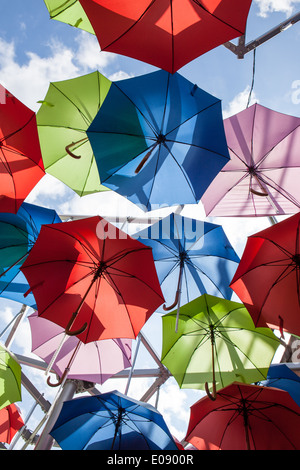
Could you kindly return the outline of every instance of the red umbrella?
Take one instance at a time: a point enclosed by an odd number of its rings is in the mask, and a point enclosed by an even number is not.
[[[76,335],[84,343],[101,339],[122,338],[135,338],[144,324],[152,314],[164,301],[156,272],[151,249],[110,224],[100,217],[97,216],[85,219],[43,226],[35,244],[21,269],[26,276],[35,298],[39,315],[63,327],[68,335]]]
[[[206,396],[191,406],[189,425],[185,439],[200,450],[300,450],[300,436],[299,432],[300,420],[300,408],[291,397],[288,392],[274,388],[263,387],[254,385],[247,385],[236,382],[217,392],[217,398],[214,402]]]
[[[11,404],[0,410],[0,442],[4,442],[10,444],[14,436],[20,428],[21,429],[24,425],[24,423],[19,410],[15,404]]]
[[[299,236],[300,220],[300,213],[299,213],[249,237],[243,254],[236,272],[231,282],[230,286],[245,305],[251,316],[256,326],[267,326],[289,332],[300,336],[300,294],[299,290],[300,272],[300,240]]]
[[[24,200],[32,189],[45,174],[40,148],[39,140],[37,131],[36,116],[34,112],[28,108],[2,86],[0,84],[0,97],[4,97],[0,101],[0,186],[1,190],[0,199],[0,212],[9,212],[16,213]]]
[[[102,50],[113,52],[134,58],[153,65],[173,73],[192,60],[229,40],[244,35],[247,18],[251,4],[251,0],[158,0],[79,0],[92,25]]]

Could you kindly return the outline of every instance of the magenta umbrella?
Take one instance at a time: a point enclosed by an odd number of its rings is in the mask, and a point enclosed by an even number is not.
[[[225,166],[215,178],[201,199],[207,216],[272,216],[297,213],[300,209],[300,188],[299,184],[300,174],[299,156],[300,140],[300,118],[276,112],[259,104],[255,104],[233,116],[224,120],[224,127],[231,160]]]
[[[38,317],[38,312],[35,312],[28,317],[30,324],[32,340],[32,351],[49,364],[63,340],[63,343],[53,364],[52,368],[60,378],[59,382],[51,385],[49,377],[47,381],[50,386],[56,386],[62,383],[66,376],[70,379],[75,379],[102,384],[111,377],[120,371],[132,365],[131,360],[131,339],[107,339],[91,342],[86,344],[82,342],[75,336],[69,336],[65,338],[64,328],[42,317]]]

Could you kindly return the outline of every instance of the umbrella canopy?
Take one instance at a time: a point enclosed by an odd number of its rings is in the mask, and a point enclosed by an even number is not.
[[[61,379],[65,375],[70,379],[75,379],[102,384],[111,377],[120,371],[132,365],[131,360],[131,339],[110,339],[91,342],[87,344],[82,343],[78,338],[70,336],[64,342],[52,366],[52,368]],[[47,363],[49,363],[62,340],[64,336],[64,329],[58,325],[44,318],[38,316],[37,311],[28,317],[31,329],[32,347],[32,351]]]
[[[11,352],[8,351],[4,346],[0,344],[0,410],[8,405],[21,400],[21,367]]]
[[[192,405],[189,424],[185,440],[191,443],[200,450],[300,450],[300,439],[298,431],[300,422],[300,408],[294,401],[287,392],[275,388],[271,388],[235,383],[217,392],[217,399],[213,402],[206,397]]]
[[[135,234],[134,237],[152,248],[154,260],[160,283],[166,302],[164,310],[185,304],[205,293],[231,299],[233,292],[229,284],[240,260],[227,238],[221,226],[186,217],[172,213],[150,227]]]
[[[37,114],[37,123],[44,165],[47,172],[60,180],[72,189],[80,196],[106,190],[100,183],[99,175],[91,147],[86,134],[87,129],[96,115],[103,102],[112,82],[97,71],[72,79],[50,83],[47,93]]]
[[[87,133],[93,148],[102,184],[126,197],[134,203],[142,205],[145,210],[157,209],[166,206],[181,204],[197,203],[212,180],[227,162],[229,158],[223,125],[220,100],[202,90],[179,74],[172,75],[161,70],[152,73],[119,81],[112,84],[105,100]]]
[[[95,396],[79,398],[64,402],[61,413],[50,434],[56,440],[63,450],[178,450],[161,414],[151,405],[130,398],[116,391]]]
[[[255,328],[252,319],[243,304],[205,294],[197,299],[181,307],[177,335],[174,331],[174,326],[176,319],[176,312],[170,312],[162,317],[163,328],[162,363],[169,369],[181,388],[205,389],[208,393],[208,382],[213,385],[214,395],[217,388],[223,387],[237,380],[241,382],[252,383],[266,378],[269,367],[275,352],[280,343],[278,339],[269,328]]]
[[[263,326],[267,325],[274,328],[287,331],[296,335],[300,335],[300,305],[299,282],[300,258],[299,232],[300,222],[300,212],[268,228],[248,237],[246,245],[239,265],[230,285],[248,310],[257,326]]]
[[[86,15],[86,14],[79,1],[80,0],[44,0],[46,6],[49,12],[51,18],[68,24],[79,28],[90,33],[95,34],[89,20]]]
[[[10,444],[13,438],[18,431],[24,426],[24,422],[18,408],[15,404],[11,404],[0,410],[0,442],[4,442]]]
[[[27,107],[0,84],[0,96],[4,98],[4,102],[0,101],[0,185],[1,189],[0,204],[0,212],[7,212],[16,213],[24,200],[35,186],[45,174],[41,153],[37,129],[36,116],[34,112]]]
[[[285,364],[271,364],[267,375],[267,379],[259,384],[268,387],[274,387],[283,390],[287,391],[296,403],[300,406],[300,377],[295,373]]]
[[[157,277],[151,249],[116,228],[100,217],[96,216],[80,220],[43,226],[35,244],[21,269],[27,279],[35,297],[39,315],[62,326],[67,334],[75,335],[85,343],[101,339],[122,338],[135,338],[146,321],[164,300]]]
[[[199,0],[129,0],[122,2],[115,0],[80,0],[98,38],[101,50],[113,52],[134,58],[148,63],[173,73],[192,60],[229,40],[243,35],[245,30],[247,17],[252,0],[241,1],[237,0],[207,0],[199,2]]]
[[[223,121],[231,159],[217,176],[205,193],[202,200],[206,214],[212,216],[267,216],[287,214],[294,214],[300,210],[300,194],[298,182],[300,175],[300,171],[298,163],[298,151],[300,143],[300,118],[279,113],[258,104],[254,105]]]
[[[34,308],[37,306],[32,292],[27,295],[29,288],[27,281],[20,268],[34,244],[36,240],[42,225],[48,223],[56,223],[61,221],[55,211],[50,209],[24,202],[16,214],[4,213],[0,213],[0,296],[22,303]]]

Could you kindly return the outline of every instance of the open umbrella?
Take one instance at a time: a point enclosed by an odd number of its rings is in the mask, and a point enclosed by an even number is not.
[[[128,397],[116,391],[94,396],[78,398],[64,402],[60,415],[50,433],[63,450],[178,450],[161,414],[150,404],[141,402]]]
[[[213,402],[206,397],[203,398],[191,406],[189,424],[185,439],[200,450],[300,450],[300,437],[298,431],[300,423],[300,408],[294,401],[287,392],[278,389],[235,383],[224,388],[217,393],[217,399]]]
[[[46,6],[49,12],[51,18],[81,29],[90,33],[94,33],[93,29],[87,16],[79,1],[80,0],[44,0]]]
[[[0,296],[22,303],[34,308],[36,307],[34,296],[30,293],[26,295],[29,289],[28,283],[20,268],[34,244],[36,240],[42,225],[48,223],[56,223],[61,221],[55,211],[50,209],[24,202],[16,214],[6,213],[0,213]]]
[[[12,440],[15,435],[24,425],[22,417],[18,408],[15,404],[11,404],[0,410],[0,442],[4,442],[10,444]]]
[[[282,335],[284,330],[296,335],[300,335],[300,295],[299,291],[300,257],[299,231],[300,225],[300,212],[278,223],[248,237],[246,245],[239,265],[230,285],[234,291],[247,308],[257,326],[267,326],[281,330]]]
[[[179,74],[172,75],[161,70],[152,73],[119,81],[112,84],[104,102],[87,132],[97,163],[102,184],[126,197],[134,203],[141,204],[145,210],[157,209],[163,206],[197,203],[212,180],[229,159],[228,151],[224,132],[220,100],[205,92]]]
[[[216,395],[216,389],[223,387],[235,381],[250,383],[265,379],[270,365],[277,348],[280,344],[278,339],[269,328],[255,328],[252,319],[243,304],[205,294],[180,308],[178,333],[173,332],[176,319],[176,311],[168,313],[162,317],[163,329],[163,338],[161,362],[166,366],[175,378],[181,388],[206,389],[207,394],[214,399]],[[213,395],[209,393],[209,388],[213,389]]]
[[[35,297],[39,315],[62,326],[67,334],[77,336],[84,343],[101,339],[122,338],[135,338],[146,321],[164,300],[158,281],[151,249],[129,236],[100,217],[98,216],[79,220],[43,226],[35,244],[21,269],[27,279]]]
[[[128,0],[124,3],[117,0],[80,0],[98,38],[101,50],[113,52],[138,59],[173,73],[192,60],[229,40],[243,35],[245,30],[247,17],[252,0],[207,0],[203,1],[195,0]]]
[[[0,195],[0,212],[9,212],[16,213],[24,200],[35,186],[45,174],[41,153],[37,130],[36,117],[35,113],[21,102],[0,84],[0,96],[4,98],[4,102],[0,101],[0,186],[1,190]]]
[[[166,302],[162,309],[169,310],[178,305],[178,312],[181,305],[185,304],[205,293],[231,299],[233,292],[229,284],[240,260],[227,238],[221,226],[186,217],[172,213],[147,229],[137,232],[134,237],[151,247],[159,280]]]
[[[52,366],[52,368],[60,378],[58,384],[62,383],[66,376],[70,379],[75,379],[102,384],[112,376],[124,369],[131,366],[131,339],[109,339],[91,342],[87,344],[82,343],[77,337],[70,336],[64,342]],[[37,311],[28,317],[31,329],[32,347],[32,352],[36,354],[47,363],[49,363],[60,344],[64,336],[64,329],[58,325],[44,318],[38,316]],[[50,381],[48,378],[48,385]]]
[[[279,389],[287,391],[296,403],[300,406],[300,377],[295,373],[285,364],[271,364],[267,376],[266,380],[261,382],[260,385],[267,387],[279,388]]]
[[[17,361],[12,353],[7,350],[4,346],[0,344],[0,410],[6,406],[15,402],[21,400],[21,367]]]
[[[46,172],[56,177],[72,189],[80,196],[108,189],[100,185],[99,175],[91,147],[86,134],[87,129],[96,115],[112,83],[105,77],[97,71],[92,73],[71,79],[50,83],[49,88],[40,108],[37,113],[37,122],[43,160]]]
[[[205,193],[201,200],[207,215],[214,216],[267,216],[287,214],[294,214],[300,210],[300,194],[298,181],[300,176],[300,171],[298,163],[298,151],[300,143],[300,118],[280,113],[267,108],[259,104],[255,104],[241,112],[224,120],[225,131],[231,159],[217,176]]]

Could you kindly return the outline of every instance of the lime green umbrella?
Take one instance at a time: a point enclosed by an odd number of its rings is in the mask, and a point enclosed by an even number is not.
[[[59,21],[79,28],[90,33],[94,34],[94,31],[86,14],[79,1],[77,0],[44,0],[46,6],[49,12],[51,18]]]
[[[21,367],[14,357],[4,346],[0,344],[0,409],[1,409],[10,404],[21,400]]]
[[[175,330],[177,310],[172,311],[162,317],[163,329],[162,362],[175,378],[181,388],[205,389],[210,398],[214,399],[217,388],[222,388],[236,381],[247,383],[252,383],[265,379],[275,352],[280,342],[269,328],[256,328],[249,314],[243,304],[205,294],[193,301],[181,307],[177,334]],[[213,394],[209,393],[212,388]]]
[[[101,185],[98,169],[86,132],[101,106],[111,86],[111,81],[97,71],[92,73],[68,80],[50,83],[47,93],[37,113],[37,124],[43,161],[46,172],[54,176],[72,189],[80,196],[108,190],[109,189]]]

